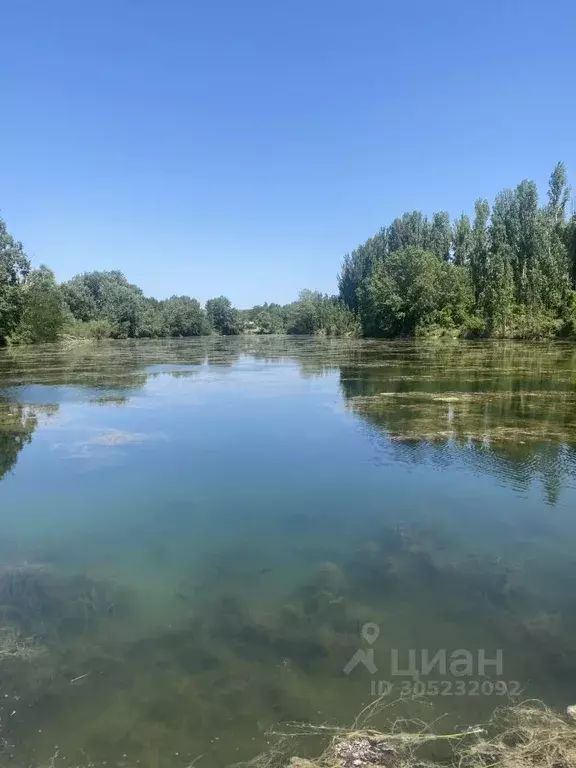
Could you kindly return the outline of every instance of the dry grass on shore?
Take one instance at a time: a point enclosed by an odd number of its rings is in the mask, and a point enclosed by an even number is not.
[[[288,765],[292,768],[370,768],[377,765],[386,768],[576,768],[576,718],[572,715],[560,715],[539,702],[531,701],[498,709],[487,725],[464,729],[456,733],[439,733],[432,730],[431,726],[419,721],[395,720],[387,731],[380,731],[369,727],[368,721],[375,713],[374,705],[364,713],[367,717],[361,725],[358,720],[351,729],[334,728],[327,726],[295,726],[288,732],[277,734],[279,740],[272,751],[251,762],[252,768],[274,768],[281,765]],[[290,757],[290,742],[301,736],[323,736],[330,740],[328,745],[318,758]]]

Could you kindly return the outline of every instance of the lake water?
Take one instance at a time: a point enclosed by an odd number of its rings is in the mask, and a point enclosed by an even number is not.
[[[222,766],[256,756],[292,723],[347,723],[380,692],[397,702],[389,710],[463,725],[485,719],[494,707],[511,699],[538,697],[559,708],[576,702],[576,348],[566,344],[378,342],[296,338],[245,337],[157,342],[134,341],[0,351],[0,764],[16,766],[143,766],[171,768]]]

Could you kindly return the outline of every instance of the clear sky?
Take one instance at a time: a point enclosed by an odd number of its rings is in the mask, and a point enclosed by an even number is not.
[[[61,281],[84,270],[119,268],[148,294],[163,297],[182,292],[203,300],[224,293],[240,308],[267,300],[289,302],[303,286],[334,293],[341,256],[406,209],[470,211],[477,196],[492,198],[498,190],[530,176],[543,191],[554,162],[562,158],[576,183],[576,3],[572,0],[486,0],[483,4],[454,0],[395,2],[384,0],[5,0],[1,3],[0,86],[0,212],[35,263],[48,263]]]

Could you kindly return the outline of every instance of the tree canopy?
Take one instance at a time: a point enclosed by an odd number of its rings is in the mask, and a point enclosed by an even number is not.
[[[559,162],[551,173],[546,204],[540,206],[536,184],[524,179],[515,189],[500,191],[491,207],[485,199],[476,200],[473,220],[464,212],[452,224],[446,212],[434,213],[431,219],[419,211],[412,211],[398,218],[344,258],[339,278],[340,299],[353,311],[358,312],[364,335],[383,336],[443,334],[533,338],[557,335],[573,335],[576,324],[576,218],[567,219],[570,192],[564,165]]]
[[[23,306],[22,285],[30,269],[30,262],[24,253],[22,244],[16,241],[8,232],[4,220],[0,218],[0,344],[4,344],[13,332],[17,329],[22,316]]]
[[[463,212],[452,221],[447,210],[428,215],[418,209],[402,214],[344,257],[338,277],[338,296],[307,290],[301,291],[298,300],[286,305],[266,303],[239,311],[225,295],[210,299],[203,308],[197,299],[182,295],[160,300],[148,297],[119,270],[84,272],[59,285],[48,266],[32,269],[22,245],[9,234],[5,222],[0,218],[0,344],[57,341],[63,334],[91,338],[154,338],[200,336],[214,333],[230,337],[241,333],[394,336],[444,335],[535,338],[559,336],[576,337],[576,216],[569,211],[570,192],[564,163],[557,163],[550,177],[546,200],[541,204],[535,183],[524,179],[513,189],[501,190],[492,204],[479,197],[470,214]]]
[[[219,333],[223,335],[236,335],[240,333],[242,329],[240,317],[238,311],[232,305],[231,301],[226,296],[221,296],[216,298],[210,299],[206,302],[206,311],[209,321],[214,329]]]

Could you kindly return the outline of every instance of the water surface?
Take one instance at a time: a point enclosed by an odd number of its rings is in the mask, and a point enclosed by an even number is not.
[[[389,700],[426,689],[427,698],[397,705],[428,720],[445,713],[461,724],[479,721],[510,695],[541,697],[554,707],[574,703],[576,676],[576,349],[567,344],[425,343],[246,337],[234,339],[109,342],[63,349],[51,346],[0,351],[0,760],[16,766],[189,766],[222,766],[257,755],[288,722],[347,722],[390,682]],[[475,665],[464,677],[439,667],[417,678],[395,673],[394,652],[405,669],[411,648],[417,656],[468,651]],[[375,673],[361,664],[347,675],[343,669],[358,650],[374,650]],[[502,668],[478,668],[478,652],[502,660]]]

